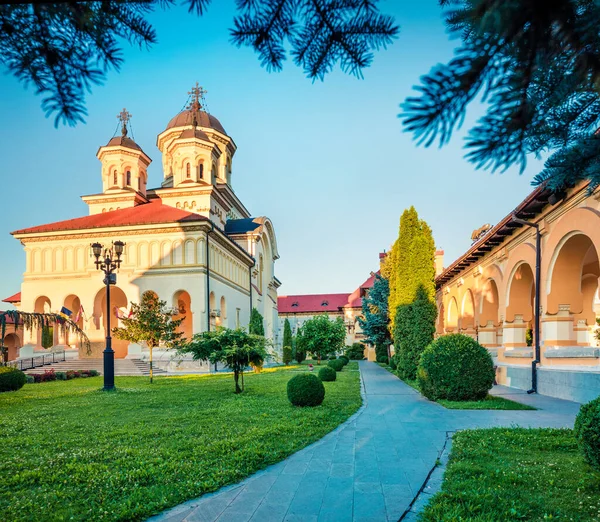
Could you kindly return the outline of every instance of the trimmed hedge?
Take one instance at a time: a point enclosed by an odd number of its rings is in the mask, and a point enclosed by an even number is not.
[[[343,361],[344,362],[344,366],[348,364],[349,364],[350,360],[349,359],[346,355],[341,355],[338,359]]]
[[[289,400],[293,405],[301,407],[312,406],[318,406],[323,402],[325,394],[325,389],[323,384],[319,378],[313,374],[309,373],[301,373],[288,381],[287,388],[287,395]]]
[[[321,381],[335,381],[336,379],[336,374],[337,372],[332,368],[328,366],[320,369],[318,373],[318,376]]]
[[[386,364],[390,363],[387,355],[378,355],[376,358],[376,362]]]
[[[343,361],[339,359],[334,359],[336,360],[332,360],[328,361],[328,366],[333,369],[337,372],[342,371],[342,370],[345,365]]]
[[[393,355],[390,360],[389,363],[390,368],[395,371],[397,368],[397,364],[396,357],[397,356]]]
[[[471,337],[461,334],[450,334],[439,337],[426,348],[421,357],[417,372],[417,379],[421,392],[431,400],[446,399],[456,401],[481,400],[485,398],[492,387],[495,375],[492,358],[488,351]]]
[[[595,470],[600,471],[600,397],[586,404],[582,405],[576,419],[574,426],[574,433],[579,445],[585,459]]]
[[[15,368],[2,366],[4,367],[0,367],[0,392],[15,391],[19,390],[24,386],[27,381],[26,375],[21,371]]]

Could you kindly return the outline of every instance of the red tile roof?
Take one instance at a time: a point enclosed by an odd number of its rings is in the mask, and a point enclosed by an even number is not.
[[[2,302],[13,303],[17,303],[21,302],[21,292],[19,292],[9,297],[2,300]]]
[[[350,294],[345,293],[341,294],[323,294],[301,295],[278,296],[278,309],[279,313],[308,313],[331,312],[338,312],[347,302]]]
[[[161,200],[152,200],[151,202],[139,205],[131,208],[121,209],[88,216],[42,225],[23,229],[12,232],[13,235],[20,234],[28,234],[72,230],[78,230],[94,228],[114,227],[136,225],[201,221],[206,221],[206,217],[162,204]]]

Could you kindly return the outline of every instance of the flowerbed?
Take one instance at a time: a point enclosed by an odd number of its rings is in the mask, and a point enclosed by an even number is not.
[[[79,378],[95,377],[99,375],[99,372],[95,370],[69,370],[65,372],[57,372],[53,369],[47,370],[42,374],[37,374],[27,375],[28,383],[38,383],[54,381],[64,381]]]

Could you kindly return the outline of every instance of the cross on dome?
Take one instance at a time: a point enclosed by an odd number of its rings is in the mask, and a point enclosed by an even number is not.
[[[123,109],[117,116],[118,120],[122,123],[122,136],[125,137],[127,136],[127,125],[131,119],[131,115],[124,107]]]
[[[197,126],[198,124],[198,115],[199,111],[203,108],[204,104],[204,95],[208,93],[197,81],[195,85],[188,93],[191,97],[191,100],[188,106],[192,114],[193,118],[192,125]]]

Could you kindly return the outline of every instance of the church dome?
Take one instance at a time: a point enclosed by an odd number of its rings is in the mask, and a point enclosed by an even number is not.
[[[217,118],[203,111],[198,111],[198,126],[206,128],[210,128],[223,134],[227,135],[225,130]],[[165,130],[173,128],[192,125],[193,118],[192,117],[192,110],[188,109],[178,114],[170,120]]]
[[[180,139],[193,138],[197,138],[206,141],[210,141],[208,135],[200,129],[196,128],[192,129],[188,128],[183,131],[179,137]]]
[[[134,141],[130,138],[126,136],[115,136],[107,143],[106,147],[116,146],[120,146],[136,150],[142,150],[140,146]]]

